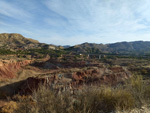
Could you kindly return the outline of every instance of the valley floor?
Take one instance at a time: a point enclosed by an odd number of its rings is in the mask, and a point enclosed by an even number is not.
[[[149,66],[150,62],[148,59],[117,58],[93,59],[77,59],[73,60],[68,58],[69,59],[57,59],[45,58],[38,60],[30,61],[26,59],[16,60],[17,61],[8,60],[7,62],[1,59],[0,74],[0,104],[1,112],[8,113],[27,113],[25,112],[34,113],[51,113],[89,113],[123,113],[148,113],[150,108],[149,109],[150,99],[150,77],[149,79],[150,70]],[[22,108],[26,108],[25,110]]]

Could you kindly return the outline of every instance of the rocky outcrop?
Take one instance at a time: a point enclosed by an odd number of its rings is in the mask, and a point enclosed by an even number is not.
[[[47,84],[53,83],[51,82],[54,81],[54,78],[51,77],[39,78],[30,77],[24,81],[23,82],[21,86],[18,90],[19,94],[22,94],[20,95],[25,94],[32,94],[34,90],[37,90],[38,89],[40,85]]]
[[[94,84],[99,85],[103,84],[108,85],[115,85],[122,82],[127,79],[131,76],[131,73],[124,68],[122,67],[114,67],[110,68],[105,68],[91,69],[79,72],[72,73],[74,74],[72,75],[73,81],[73,85],[76,86],[84,84]]]
[[[103,84],[108,85],[115,85],[122,82],[127,79],[131,76],[130,72],[124,68],[120,67],[115,67],[111,68],[91,68],[84,70],[75,72],[71,74],[67,73],[51,75],[52,76],[41,77],[43,78],[37,77],[38,78],[31,77],[25,80],[23,84],[20,87],[18,92],[21,94],[31,94],[34,90],[38,89],[40,84],[43,84],[54,90],[58,91],[63,91],[68,90],[73,91],[76,89],[82,88],[83,85],[95,85],[99,86]]]
[[[29,64],[30,62],[31,64],[31,60],[18,61],[8,60],[1,60],[0,63],[0,81],[2,79],[6,79],[15,78],[16,77],[16,73],[17,73],[20,68],[21,70],[21,67]]]

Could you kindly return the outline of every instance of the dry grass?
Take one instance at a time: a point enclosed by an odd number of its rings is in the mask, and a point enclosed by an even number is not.
[[[128,110],[133,108],[134,106],[134,99],[130,93],[124,90],[113,89],[109,87],[102,87],[97,89],[97,88],[92,87],[81,92],[75,95],[75,97],[71,96],[68,92],[60,94],[61,95],[56,95],[55,92],[45,87],[41,86],[38,90],[33,93],[32,97],[29,98],[19,99],[20,104],[19,105],[19,109],[15,112],[19,113],[23,113],[27,112],[32,113],[32,112],[37,113],[108,113],[112,111],[121,110]]]
[[[18,108],[14,110],[14,113],[111,113],[109,112],[116,113],[135,113],[139,111],[139,113],[149,113],[147,112],[149,108],[150,107],[145,107],[143,108],[144,105],[149,105],[150,103],[150,86],[143,84],[142,80],[142,76],[135,76],[135,75],[129,79],[127,83],[123,86],[113,88],[104,86],[98,87],[90,86],[92,87],[85,87],[82,91],[78,91],[75,95],[72,95],[68,92],[58,94],[47,87],[41,85],[39,89],[36,92],[35,90],[32,96],[17,96],[16,100],[18,107],[17,105]]]
[[[11,101],[5,105],[1,110],[0,112],[5,113],[14,113],[14,112],[18,107],[17,103],[13,101]]]
[[[94,113],[107,113],[118,110],[126,110],[130,109],[134,107],[134,99],[130,93],[125,90],[119,89],[121,90],[111,88],[109,87],[101,87],[97,89],[92,87],[92,88],[83,92],[78,96],[80,97],[76,103],[76,108],[74,109],[78,109],[78,112],[85,113],[89,112],[89,113],[93,112]]]
[[[44,86],[40,86],[40,88],[36,91],[34,91],[33,95],[29,97],[27,96],[17,96],[17,100],[19,100],[19,108],[13,112],[17,113],[71,113],[71,110],[73,110],[71,106],[72,103],[70,102],[72,101],[69,95],[68,94],[58,95],[57,95],[52,91]]]

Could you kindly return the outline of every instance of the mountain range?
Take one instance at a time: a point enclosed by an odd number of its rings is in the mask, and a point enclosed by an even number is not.
[[[62,47],[64,46],[57,46],[50,44],[41,43],[36,40],[30,39],[31,38],[26,38],[20,34],[14,33],[4,33],[0,34],[0,49],[8,49],[12,50],[19,49],[38,49],[43,48],[56,50],[54,49],[63,49],[65,50],[74,52],[79,53],[94,53],[92,54],[103,53],[120,54],[146,54],[150,53],[150,41],[142,41],[124,42],[120,42],[108,44],[101,44],[91,43],[85,42],[87,43],[80,44],[73,46],[69,46],[69,45]]]
[[[109,44],[103,44],[89,43],[85,43],[73,46],[69,48],[67,48],[68,50],[73,51],[80,53],[104,53],[119,54],[146,54],[150,53],[150,41],[134,41],[132,42],[120,42]]]

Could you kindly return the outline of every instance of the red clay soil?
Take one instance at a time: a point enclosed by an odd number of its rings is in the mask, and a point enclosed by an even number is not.
[[[112,67],[109,69],[115,73],[119,72],[123,72],[124,71],[123,67]]]
[[[2,79],[6,79],[15,78],[16,76],[17,71],[20,69],[21,69],[21,67],[29,64],[30,63],[32,62],[29,60],[24,60],[26,61],[12,62],[8,62],[6,63],[0,62],[1,66],[0,64],[0,81]]]

